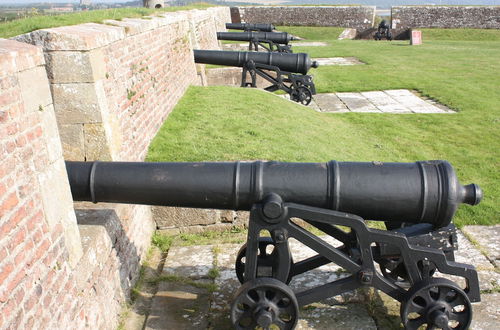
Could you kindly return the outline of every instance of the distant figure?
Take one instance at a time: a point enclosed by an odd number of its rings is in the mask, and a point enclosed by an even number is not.
[[[390,30],[390,25],[386,22],[385,18],[384,20],[382,20],[378,26],[378,29],[375,35],[375,40],[381,40],[383,36],[384,37],[388,40],[392,40],[392,34]]]

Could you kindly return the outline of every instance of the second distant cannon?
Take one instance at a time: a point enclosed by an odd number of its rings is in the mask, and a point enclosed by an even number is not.
[[[242,73],[241,87],[256,87],[256,77],[260,76],[272,84],[264,89],[271,92],[282,90],[290,95],[290,99],[307,106],[312,100],[312,95],[316,94],[315,86],[312,77],[306,74],[310,68],[316,68],[319,66],[317,62],[312,60],[307,53],[299,53],[295,54],[271,52],[242,52],[210,50],[194,50],[194,58],[196,63],[241,67]]]

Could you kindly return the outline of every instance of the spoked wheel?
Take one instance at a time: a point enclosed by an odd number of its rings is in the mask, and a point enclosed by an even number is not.
[[[289,287],[280,281],[270,278],[258,278],[244,283],[236,293],[231,310],[231,320],[235,328],[239,330],[256,329],[276,329],[285,330],[294,328],[298,319],[298,304],[294,293]]]
[[[401,316],[404,327],[409,330],[415,330],[425,325],[425,329],[439,329],[448,330],[455,329],[457,330],[468,329],[472,319],[472,309],[470,301],[465,292],[454,283],[449,280],[441,278],[433,278],[428,280],[424,280],[417,283],[410,289],[401,305]]]
[[[277,272],[280,260],[277,248],[271,237],[260,237],[259,241],[257,265],[257,277],[276,277]],[[236,259],[235,268],[237,277],[240,283],[244,283],[245,262],[247,245],[245,243],[239,251]],[[286,284],[290,282],[291,278],[287,278]],[[289,264],[293,264],[292,260]]]
[[[291,93],[291,99],[296,102],[300,103],[303,105],[309,105],[312,100],[312,93],[310,89],[304,86],[299,86],[298,88],[294,89]]]

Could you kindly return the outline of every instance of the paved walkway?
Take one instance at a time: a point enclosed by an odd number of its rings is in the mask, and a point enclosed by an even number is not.
[[[334,93],[318,94],[313,97],[314,102],[310,106],[321,112],[336,113],[353,112],[376,113],[393,113],[397,114],[420,113],[439,113],[443,114],[455,112],[448,108],[431,100],[422,98],[410,91],[405,89],[395,90],[375,91],[356,93]]]
[[[232,329],[229,317],[231,297],[240,285],[235,275],[234,261],[241,244],[220,244],[183,247],[172,247],[169,251],[162,270],[157,292],[152,301],[147,317],[133,326],[131,322],[126,323],[125,329]],[[392,320],[393,325],[399,322],[399,304],[389,298],[380,299],[381,294],[360,290],[334,297],[300,308],[300,319],[297,329],[332,329],[333,321],[337,329],[382,329],[387,327],[386,320]],[[498,267],[500,259],[500,246],[497,242],[500,232],[500,225],[490,227],[466,226],[459,234],[459,249],[456,253],[457,262],[474,263],[479,273],[482,296],[482,302],[474,305],[474,317],[472,329],[500,329],[500,292],[500,275]],[[345,276],[341,269],[335,265],[326,265],[308,273],[295,277],[289,285],[295,290],[307,288]],[[291,239],[291,248],[295,261],[312,255],[314,251]],[[334,240],[326,238],[331,244],[335,244]]]

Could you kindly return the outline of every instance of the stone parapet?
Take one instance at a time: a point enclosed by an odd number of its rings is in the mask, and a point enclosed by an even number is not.
[[[253,7],[235,7],[231,8],[231,16],[234,23],[244,22],[249,23],[271,23],[277,25],[312,26],[331,26],[364,29],[372,27],[374,23],[375,13],[375,6],[257,6]]]
[[[462,28],[495,29],[500,29],[500,6],[395,6],[391,8],[392,22],[392,27],[401,29],[416,28]]]

